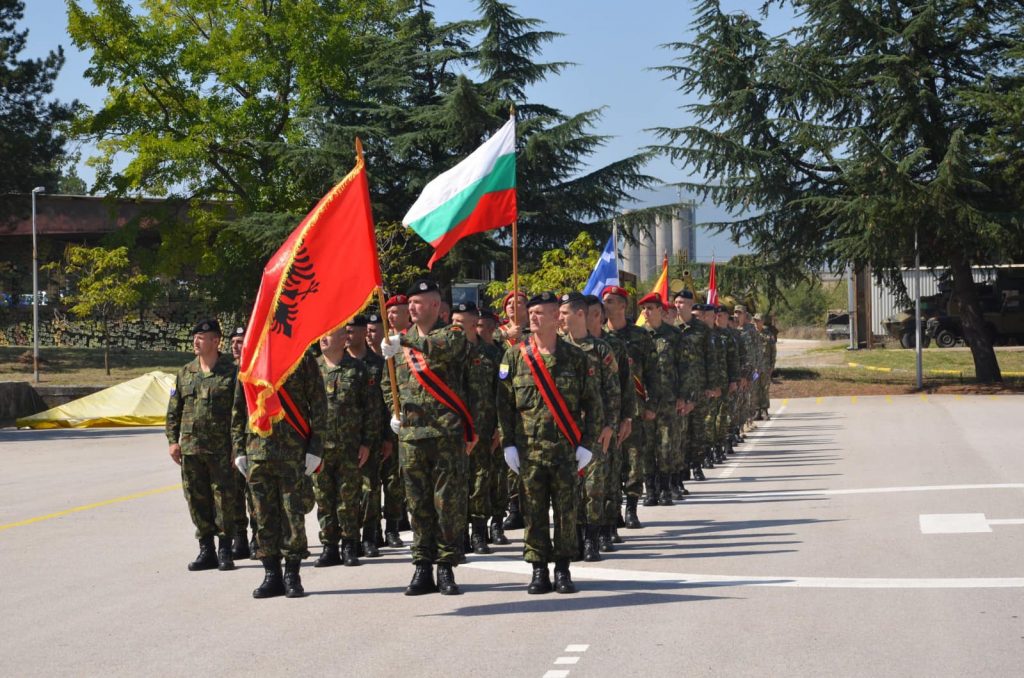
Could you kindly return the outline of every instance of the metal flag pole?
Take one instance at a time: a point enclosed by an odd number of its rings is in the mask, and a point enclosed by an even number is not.
[[[520,327],[517,309],[518,305],[517,301],[519,293],[518,264],[518,219],[514,219],[512,223],[512,277],[513,285],[512,308],[512,322],[517,328]],[[516,116],[514,104],[510,104],[510,117],[514,120]]]
[[[921,298],[920,291],[920,254],[919,250],[917,229],[915,229],[914,239],[915,259],[915,342],[916,364],[916,382],[918,391],[923,388],[922,342]]]

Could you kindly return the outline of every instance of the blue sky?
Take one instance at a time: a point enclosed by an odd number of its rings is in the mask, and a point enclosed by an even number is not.
[[[696,3],[690,0],[520,0],[513,3],[520,15],[544,20],[544,29],[566,34],[547,45],[541,59],[548,61],[569,61],[578,64],[547,82],[536,85],[528,95],[570,114],[597,107],[606,107],[597,132],[613,137],[590,160],[595,168],[631,154],[657,140],[646,130],[659,125],[680,126],[689,120],[680,107],[690,102],[661,74],[647,69],[670,62],[674,53],[658,46],[669,42],[686,40]],[[67,34],[64,0],[27,0],[23,25],[30,30],[27,55],[38,56],[60,44],[64,47],[67,60],[57,84],[56,96],[64,100],[77,99],[96,108],[102,101],[104,92],[91,86],[83,74],[88,65],[88,54],[76,51]],[[701,231],[698,235],[698,260],[709,260],[713,252],[720,261],[742,250],[723,235],[714,235]],[[435,9],[440,21],[474,17],[475,0],[436,0]],[[682,170],[663,159],[652,162],[647,172],[668,183],[687,179]],[[712,204],[698,204],[697,221],[719,220],[726,215]],[[675,189],[665,189],[652,196],[643,196],[643,203],[664,203],[674,199]],[[723,0],[725,9],[753,11],[754,3]],[[786,15],[768,19],[771,28],[782,32],[791,20]],[[79,171],[88,182],[91,172],[86,167]],[[83,148],[83,156],[88,156],[90,148]]]

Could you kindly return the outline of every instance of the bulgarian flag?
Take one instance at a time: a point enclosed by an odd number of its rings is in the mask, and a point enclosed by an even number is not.
[[[403,223],[436,248],[428,263],[429,269],[463,237],[509,225],[517,219],[515,141],[515,118],[511,117],[508,122],[467,158],[429,183],[403,219]]]
[[[659,293],[661,296],[662,303],[667,311],[669,302],[668,299],[668,271],[669,265],[667,253],[663,257],[662,269],[661,273],[651,290],[651,293]],[[638,326],[645,326],[646,322],[642,313],[638,311],[638,317],[635,324]]]
[[[706,300],[708,304],[718,304],[718,294],[716,278],[716,265],[713,257],[711,264],[709,276],[709,287]]]
[[[262,437],[270,437],[274,423],[292,415],[285,411],[279,393],[285,382],[299,364],[309,346],[324,335],[343,325],[363,309],[382,282],[378,259],[366,172],[360,146],[357,139],[358,160],[354,169],[322,199],[303,220],[266,264],[242,349],[239,375],[246,398],[250,429]]]

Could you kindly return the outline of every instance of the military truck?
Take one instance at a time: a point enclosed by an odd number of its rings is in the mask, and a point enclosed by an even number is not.
[[[1024,343],[1024,268],[997,268],[995,281],[976,285],[981,305],[983,319],[993,343],[999,345]],[[954,295],[950,294],[946,315],[929,319],[925,330],[939,348],[947,348],[966,343],[961,321],[959,300]],[[951,288],[949,281],[940,279],[940,290]]]

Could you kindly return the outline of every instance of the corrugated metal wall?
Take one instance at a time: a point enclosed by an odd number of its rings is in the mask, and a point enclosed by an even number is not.
[[[871,279],[871,290],[872,332],[878,336],[886,336],[883,323],[887,318],[906,308],[896,303],[896,295],[886,287],[879,284],[876,280]],[[915,269],[904,269],[902,273],[903,281],[911,298],[911,305],[915,290],[915,277],[920,277],[920,295],[924,297],[938,293],[938,277],[943,269],[930,270],[922,268],[919,274]],[[995,268],[973,268],[973,275],[975,282],[987,282],[995,279]]]

